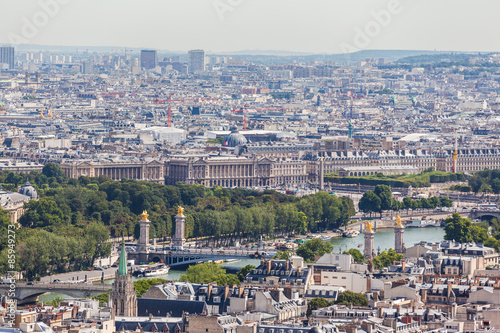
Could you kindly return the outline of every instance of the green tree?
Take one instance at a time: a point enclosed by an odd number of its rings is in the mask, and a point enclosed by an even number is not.
[[[403,199],[403,203],[404,209],[408,209],[407,210],[412,208],[413,202],[411,198],[409,197],[404,197]]]
[[[97,258],[102,258],[109,257],[111,253],[112,244],[109,240],[110,233],[108,229],[102,224],[96,223],[95,222],[88,225],[85,231],[85,236],[86,242],[90,247],[94,248],[93,255],[91,259],[91,264],[92,266]]]
[[[380,209],[383,210],[387,210],[391,209],[391,205],[392,201],[391,202],[392,196],[392,192],[389,186],[385,185],[377,185],[374,190],[375,195],[376,195],[380,198],[381,202]]]
[[[478,191],[478,192],[483,193],[490,193],[494,191],[492,190],[491,186],[486,183],[485,183],[481,184],[481,185]]]
[[[453,200],[449,199],[451,198],[444,197],[442,197],[438,200],[440,201],[439,206],[444,207],[452,207],[453,205]]]
[[[26,211],[19,220],[19,222],[23,227],[38,228],[47,228],[48,230],[52,230],[65,223],[65,219],[64,212],[61,210],[56,201],[48,197],[44,197],[37,201],[32,200],[25,204]]]
[[[185,274],[181,275],[179,281],[188,281],[192,283],[208,283],[215,282],[219,285],[238,283],[238,278],[233,274],[226,274],[226,270],[219,265],[215,263],[211,262],[204,262],[206,263],[191,266],[187,269]]]
[[[299,224],[297,230],[298,233],[304,235],[302,234],[306,234],[308,225],[307,220],[308,220],[306,215],[302,212],[298,212],[298,219]]]
[[[335,302],[335,304],[340,304],[349,306],[351,304],[355,306],[368,306],[368,300],[365,294],[361,293],[357,293],[350,291],[346,290],[340,294]]]
[[[381,212],[381,206],[382,202],[380,198],[372,191],[368,191],[366,192],[365,192],[360,200],[358,205],[360,210],[364,212]]]
[[[313,310],[317,310],[318,309],[327,307],[335,303],[331,302],[322,297],[318,297],[311,299],[307,304],[307,310],[306,315],[309,317],[312,313]]]
[[[364,256],[359,249],[352,248],[347,251],[342,252],[345,254],[350,254],[355,262],[358,263],[362,263],[364,260]]]
[[[326,253],[331,253],[333,249],[333,245],[330,243],[319,238],[314,239],[310,240],[303,244],[299,246],[296,252],[299,256],[303,257],[306,262],[313,262],[316,255],[321,256]]]
[[[0,234],[4,236],[0,238],[0,253],[8,244],[8,228],[11,223],[10,222],[10,214],[5,210],[1,208],[0,209]]]
[[[100,301],[99,302],[99,306],[102,307],[103,307],[105,303],[109,303],[109,292],[105,292],[107,293],[103,293],[96,295],[98,296],[93,296],[92,299]]]
[[[493,191],[495,194],[499,194],[500,192],[500,178],[496,178],[491,181],[491,187]]]
[[[488,238],[488,235],[487,230],[480,226],[474,225],[472,225],[470,231],[471,229],[471,234],[472,238],[475,243],[479,243],[483,244]]]
[[[272,259],[284,260],[288,260],[292,254],[290,251],[278,251],[273,257]]]
[[[446,225],[445,228],[445,234],[444,238],[447,240],[453,240],[460,243],[464,243],[471,242],[473,239],[472,235],[471,230],[472,225],[470,219],[462,218],[459,213],[455,213],[450,217],[445,220]]]
[[[45,164],[42,170],[43,175],[44,175],[48,178],[54,177],[55,178],[59,180],[63,179],[64,177],[64,172],[62,168],[59,164],[52,162],[48,162],[50,163]]]
[[[403,255],[398,253],[393,249],[392,248],[387,251],[382,251],[379,255],[372,258],[372,263],[376,269],[380,269],[391,265],[396,261],[400,261],[403,257]]]
[[[50,305],[52,305],[54,307],[58,307],[60,303],[64,301],[64,298],[63,298],[59,296],[55,297],[51,302],[50,300]]]
[[[168,280],[163,279],[159,279],[157,278],[155,279],[143,279],[135,281],[134,282],[134,288],[138,297],[140,297],[153,286],[163,284]],[[109,299],[109,292],[108,294],[108,301]]]
[[[245,278],[247,274],[249,274],[256,266],[250,264],[241,268],[236,274],[240,282],[244,281]]]

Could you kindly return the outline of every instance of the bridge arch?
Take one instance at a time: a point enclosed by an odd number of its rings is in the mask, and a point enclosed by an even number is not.
[[[499,217],[498,214],[484,213],[480,213],[482,214],[477,214],[474,216],[476,219],[487,220],[489,221],[490,220],[493,218],[497,218]]]
[[[470,215],[470,218],[475,219],[487,220],[491,220],[493,218],[499,218],[500,216],[500,211],[472,211]]]

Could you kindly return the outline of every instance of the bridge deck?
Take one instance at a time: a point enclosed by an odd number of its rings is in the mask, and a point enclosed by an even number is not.
[[[176,251],[153,251],[144,253],[133,252],[128,254],[129,258],[139,260],[139,262],[163,261],[163,262],[172,267],[184,265],[188,265],[203,261],[220,261],[232,259],[248,259],[255,258],[256,251],[244,251],[240,250],[220,251],[202,250],[196,249],[198,250]],[[263,257],[270,257],[267,254]]]

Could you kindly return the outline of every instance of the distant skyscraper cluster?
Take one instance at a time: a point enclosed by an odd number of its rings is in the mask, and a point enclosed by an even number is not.
[[[14,47],[8,46],[4,46],[0,47],[0,63],[3,64],[7,64],[9,68],[7,69],[14,69],[15,59],[15,54]]]
[[[205,69],[205,52],[202,50],[198,49],[196,50],[190,50],[188,53],[188,60],[189,72],[190,74],[202,71],[206,70]]]

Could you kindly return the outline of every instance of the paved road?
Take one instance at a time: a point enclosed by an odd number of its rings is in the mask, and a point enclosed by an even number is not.
[[[48,283],[52,282],[56,279],[58,279],[62,282],[72,282],[79,281],[83,283],[87,275],[87,280],[94,281],[98,281],[101,277],[104,272],[105,277],[114,276],[115,272],[118,269],[113,267],[114,268],[109,268],[102,271],[95,270],[93,271],[82,271],[65,273],[42,277],[40,281],[42,283]]]

